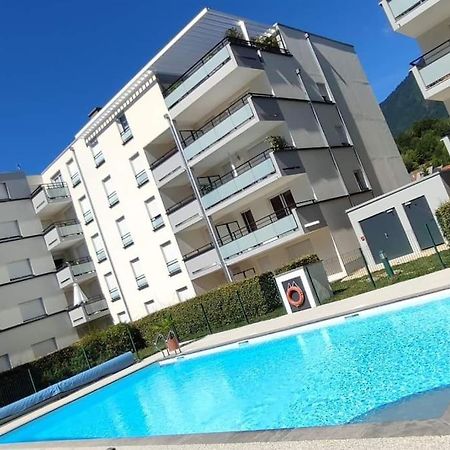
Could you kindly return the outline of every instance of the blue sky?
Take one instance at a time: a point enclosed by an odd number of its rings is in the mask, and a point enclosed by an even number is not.
[[[103,104],[177,32],[205,6],[268,23],[279,22],[354,44],[379,101],[383,100],[407,74],[409,62],[420,54],[414,41],[391,31],[386,18],[376,0],[208,0],[177,0],[159,2],[152,0],[0,0],[0,83],[2,87],[0,117],[0,171],[15,170],[18,164],[29,174],[40,172],[70,141],[79,128],[86,122],[87,114],[93,106]]]

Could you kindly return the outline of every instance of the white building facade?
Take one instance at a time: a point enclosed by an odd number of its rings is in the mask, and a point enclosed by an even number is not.
[[[102,108],[95,109],[70,146],[42,173],[42,184],[64,189],[65,207],[40,210],[39,189],[32,199],[37,214],[50,228],[60,221],[78,227],[79,246],[63,247],[53,252],[56,263],[75,261],[81,273],[77,283],[85,297],[104,297],[114,322],[135,320],[161,308],[181,302],[224,283],[268,271],[305,254],[316,253],[327,262],[326,268],[330,279],[347,273],[341,256],[359,247],[345,210],[408,182],[408,175],[358,59],[352,46],[281,25],[269,26],[205,9],[191,22]],[[70,294],[73,286],[60,286]]]

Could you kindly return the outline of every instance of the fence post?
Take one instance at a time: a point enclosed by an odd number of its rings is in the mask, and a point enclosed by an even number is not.
[[[361,248],[359,248],[366,270],[369,276],[371,282],[375,290],[377,287],[375,281],[371,272],[368,264],[364,254]]]
[[[425,224],[428,232],[430,236],[434,249],[438,257],[441,264],[444,269],[446,268],[446,266],[438,249],[435,241],[428,224]]]
[[[35,394],[37,391],[32,374],[30,368],[27,369],[30,380]]]
[[[175,322],[171,313],[169,311],[169,317],[171,324],[172,331],[173,331],[178,341],[181,342],[181,340],[175,325]]]
[[[133,353],[135,353],[136,356],[139,361],[139,355],[136,346],[132,337],[131,331],[130,330],[128,324],[126,324],[126,329],[127,331],[132,345]]]
[[[243,313],[246,323],[248,324],[250,323],[244,307],[242,300],[240,296],[239,291],[236,291],[237,298]]]
[[[88,358],[87,354],[83,346],[80,346],[81,349],[87,364],[89,370],[90,368],[91,370],[91,365]]]
[[[380,258],[382,262],[386,272],[388,278],[393,278],[395,274],[393,269],[388,258],[382,249],[381,251],[380,249]]]
[[[212,331],[211,326],[207,317],[206,312],[202,303],[200,303],[200,306],[206,322],[209,333],[210,334],[212,334]]]

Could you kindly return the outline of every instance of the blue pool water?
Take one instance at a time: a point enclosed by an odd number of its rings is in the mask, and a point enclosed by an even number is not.
[[[251,343],[238,348],[185,360],[164,366],[151,366],[46,415],[0,438],[0,443],[77,439],[138,437],[159,435],[287,428],[345,424],[372,409],[410,395],[450,384],[450,297],[363,318],[351,318],[333,325],[259,343]]]

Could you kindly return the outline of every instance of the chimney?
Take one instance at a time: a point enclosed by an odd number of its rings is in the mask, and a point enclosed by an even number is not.
[[[93,118],[100,110],[101,112],[102,107],[101,106],[97,106],[93,108],[88,114],[89,119]]]

